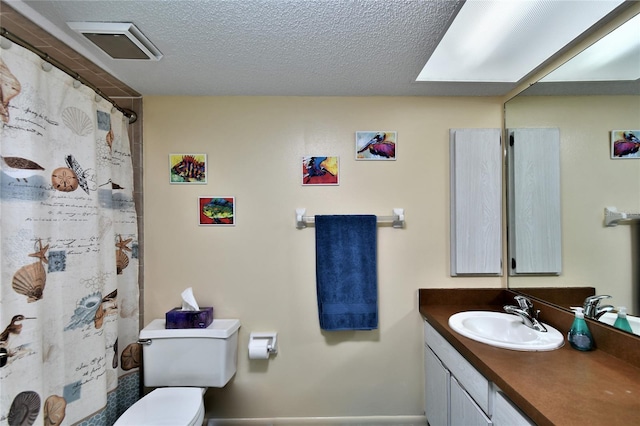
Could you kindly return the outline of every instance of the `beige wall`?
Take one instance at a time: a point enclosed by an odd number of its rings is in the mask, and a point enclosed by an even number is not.
[[[353,98],[313,97],[144,97],[145,291],[144,324],[180,303],[180,292],[191,285],[201,306],[213,305],[216,317],[241,319],[238,373],[223,390],[210,390],[206,396],[209,417],[279,417],[409,415],[423,415],[422,323],[416,307],[418,288],[455,287],[501,287],[503,278],[453,278],[449,276],[449,128],[501,127],[502,100],[495,98],[367,97]],[[306,207],[309,215],[370,213],[389,216],[395,206],[406,209],[406,229],[383,227],[378,230],[379,330],[371,332],[322,332],[318,325],[315,283],[314,228],[295,229],[295,208]],[[397,130],[398,136],[397,161],[354,161],[354,132],[358,130]],[[169,185],[168,154],[174,152],[206,152],[209,157],[209,183],[205,185]],[[301,156],[326,154],[340,156],[340,186],[301,187]],[[197,198],[209,195],[236,196],[237,222],[236,227],[200,227],[197,223]],[[278,331],[280,353],[269,361],[248,361],[247,344],[250,331]]]
[[[627,225],[611,228],[603,226],[605,206],[616,206],[620,211],[640,212],[640,159],[625,159],[611,160],[610,155],[610,130],[640,129],[640,102],[638,96],[520,96],[507,103],[506,122],[508,127],[559,127],[561,136],[562,242],[563,273],[557,277],[509,277],[509,286],[595,286],[599,294],[609,294],[613,298],[604,302],[618,306],[627,306],[631,312],[639,313],[638,300],[638,282],[634,282],[634,266],[638,253],[632,238],[632,227]]]

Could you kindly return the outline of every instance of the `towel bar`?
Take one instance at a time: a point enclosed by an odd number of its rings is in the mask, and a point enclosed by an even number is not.
[[[640,220],[640,213],[632,213],[618,212],[616,207],[605,207],[604,212],[604,225],[610,227],[618,225],[622,221],[636,221]]]
[[[394,228],[403,228],[405,223],[404,208],[393,208],[393,216],[377,216],[377,223],[391,223]],[[296,229],[302,229],[306,228],[308,224],[315,224],[315,216],[305,216],[306,210],[305,208],[297,208],[296,211]]]

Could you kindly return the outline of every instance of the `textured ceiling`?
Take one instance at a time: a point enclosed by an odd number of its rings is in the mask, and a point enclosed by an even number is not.
[[[503,96],[519,84],[503,83],[417,82],[416,78],[465,0],[116,0],[0,0],[0,5],[7,4],[41,28],[141,95],[214,95],[353,96],[383,95],[472,96]],[[67,26],[69,21],[118,22],[133,22],[165,56],[159,61],[114,60]],[[95,84],[106,88],[110,81]],[[100,73],[107,81],[108,75]]]
[[[507,83],[437,83],[415,82],[416,78],[461,5],[460,1],[430,0],[254,0],[78,1],[23,1],[5,0],[9,5],[143,95],[324,95],[349,96],[372,95],[467,95],[490,96],[504,94],[515,85]],[[123,61],[110,58],[65,25],[69,21],[98,21],[133,22],[165,56],[159,61]]]

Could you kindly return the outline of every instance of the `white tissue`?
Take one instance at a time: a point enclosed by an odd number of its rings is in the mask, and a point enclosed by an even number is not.
[[[192,288],[190,287],[186,289],[181,293],[182,303],[182,311],[195,311],[199,310],[199,306],[194,297]]]

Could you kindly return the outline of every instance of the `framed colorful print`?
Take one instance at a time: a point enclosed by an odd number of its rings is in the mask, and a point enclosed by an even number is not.
[[[208,196],[199,197],[199,225],[213,225],[234,226],[236,222],[235,197]]]
[[[633,158],[637,159],[640,158],[640,130],[611,130],[611,159],[628,159]]]
[[[339,185],[339,157],[306,156],[302,158],[302,186],[323,185]]]
[[[357,131],[355,140],[356,160],[396,160],[397,136],[397,132],[393,131]]]
[[[169,167],[170,183],[175,184],[206,184],[207,182],[208,171],[207,164],[207,155],[198,153],[192,154],[189,153],[185,154],[177,153],[169,155]]]

